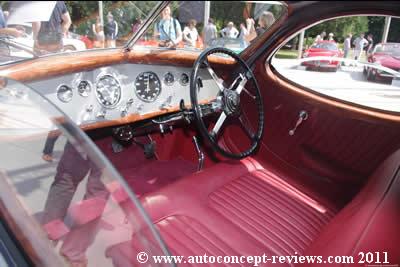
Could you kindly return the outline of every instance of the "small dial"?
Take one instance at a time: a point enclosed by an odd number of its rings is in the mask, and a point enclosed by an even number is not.
[[[96,96],[99,103],[106,108],[114,108],[119,102],[120,101],[122,92],[120,83],[113,76],[109,75],[104,75],[99,78],[96,84]]]
[[[91,84],[87,81],[84,80],[80,81],[77,87],[79,95],[81,95],[83,97],[88,97],[92,89]]]
[[[136,78],[135,83],[136,88],[135,91],[136,95],[142,100],[146,102],[151,102],[155,101],[160,94],[161,92],[161,83],[157,75],[153,72],[146,72],[142,73]]]
[[[72,88],[66,85],[60,85],[57,90],[57,96],[59,100],[65,103],[70,102],[72,99],[73,93]]]
[[[169,86],[170,86],[174,83],[175,79],[174,75],[171,72],[167,72],[164,76],[164,83]]]
[[[186,86],[189,82],[190,80],[188,74],[184,73],[182,73],[182,74],[179,81],[182,86]]]

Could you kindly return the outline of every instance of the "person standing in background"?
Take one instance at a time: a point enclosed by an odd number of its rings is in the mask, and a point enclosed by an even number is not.
[[[182,40],[182,30],[179,21],[171,16],[171,10],[170,5],[164,8],[161,14],[161,19],[155,26],[154,32],[154,36],[160,40],[159,46],[162,47],[175,48]]]
[[[197,22],[193,19],[192,19],[188,21],[188,26],[185,27],[183,31],[183,39],[187,45],[192,46],[190,47],[195,47],[198,40],[199,35],[197,30],[196,27]]]
[[[113,15],[109,12],[107,15],[107,22],[105,25],[104,30],[106,43],[106,47],[109,48],[115,48],[116,46],[116,40],[118,33],[118,24],[114,19]]]
[[[92,24],[92,30],[94,34],[96,39],[95,43],[95,47],[100,48],[104,48],[105,37],[104,32],[104,28],[102,24],[99,16],[97,16],[96,19],[96,23],[94,24]]]
[[[239,34],[239,32],[234,25],[234,23],[232,22],[228,22],[226,27],[225,28],[221,30],[221,33],[222,37],[229,38],[237,38]]]
[[[323,41],[326,35],[326,33],[324,30],[321,34],[317,35],[315,39],[313,44],[315,44],[321,41]]]
[[[255,21],[251,18],[246,19],[246,30],[242,31],[245,33],[245,40],[250,43],[252,41],[259,36],[263,35],[272,25],[275,21],[275,18],[272,12],[266,11],[264,11],[260,16],[258,19],[258,25],[255,29]]]
[[[363,33],[361,33],[359,37],[358,37],[354,40],[353,45],[355,46],[354,57],[355,60],[360,60],[360,59],[362,55],[363,49],[368,45],[368,41],[364,38],[365,34]]]
[[[366,49],[366,53],[369,54],[371,53],[374,45],[373,35],[372,34],[368,34],[367,38],[368,44],[368,45]]]
[[[344,41],[343,47],[344,53],[344,59],[348,58],[351,48],[351,41],[352,35],[350,32],[346,37]],[[342,65],[345,65],[345,62],[342,62]]]
[[[32,22],[32,27],[34,43],[34,50],[39,54],[43,54],[54,53],[59,52],[63,50],[63,38],[67,36],[68,31],[71,25],[71,19],[64,1],[57,1],[50,18],[49,21],[36,22]]]
[[[328,41],[334,41],[334,37],[333,39],[334,35],[333,33],[329,33],[328,37]]]
[[[217,32],[218,32],[216,27],[212,18],[209,18],[208,20],[208,24],[204,27],[203,32],[203,38],[205,46],[208,47],[212,44],[211,43],[212,40],[217,38],[218,36]]]

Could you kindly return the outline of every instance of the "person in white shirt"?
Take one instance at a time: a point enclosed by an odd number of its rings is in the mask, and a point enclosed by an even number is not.
[[[329,33],[328,37],[328,41],[334,41],[334,37],[333,39],[334,35],[333,33]]]
[[[352,35],[350,32],[348,35],[347,33],[346,40],[345,38],[343,46],[344,54],[344,58],[346,59],[349,55],[349,53],[351,49],[351,41]],[[343,62],[343,65],[345,65],[344,63],[346,62]]]
[[[239,32],[234,25],[234,23],[232,22],[228,22],[227,27],[221,30],[221,33],[222,37],[231,38],[237,38],[239,34]]]
[[[368,41],[363,37],[365,36],[364,33],[361,33],[359,37],[358,37],[354,40],[353,45],[355,46],[354,57],[355,60],[360,60],[360,59],[362,55],[363,49],[368,45]]]
[[[193,20],[189,20],[188,24],[189,25],[185,27],[183,31],[183,39],[187,45],[194,47],[196,46],[196,43],[198,39],[199,34],[196,28],[196,24],[197,24],[196,20],[192,19]]]
[[[323,41],[326,35],[326,32],[322,32],[321,34],[317,35],[314,41],[314,44],[319,43],[317,42]]]

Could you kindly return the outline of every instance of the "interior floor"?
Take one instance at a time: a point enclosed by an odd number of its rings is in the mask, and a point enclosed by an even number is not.
[[[106,156],[116,168],[128,183],[138,197],[157,190],[179,179],[197,171],[197,164],[191,160],[186,159],[181,155],[176,155],[168,159],[160,159],[157,153],[151,158],[146,158],[142,147],[134,143],[128,147],[124,148],[121,152],[114,152],[112,148],[112,138],[108,137],[95,142],[98,147]],[[139,140],[143,142],[149,142],[146,137],[139,138]],[[156,144],[161,146],[163,144]]]

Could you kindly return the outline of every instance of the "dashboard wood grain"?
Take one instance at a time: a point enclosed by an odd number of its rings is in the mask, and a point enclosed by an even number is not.
[[[115,49],[111,50],[92,50],[82,52],[68,53],[47,56],[0,67],[0,76],[11,78],[23,82],[27,82],[36,81],[78,72],[87,71],[102,67],[126,63],[167,65],[187,67],[191,67],[198,56],[198,52],[178,50],[134,50],[126,52],[121,49]],[[222,58],[217,56],[211,56],[209,59],[210,63],[218,65],[216,67],[224,68],[235,65],[235,60]]]

